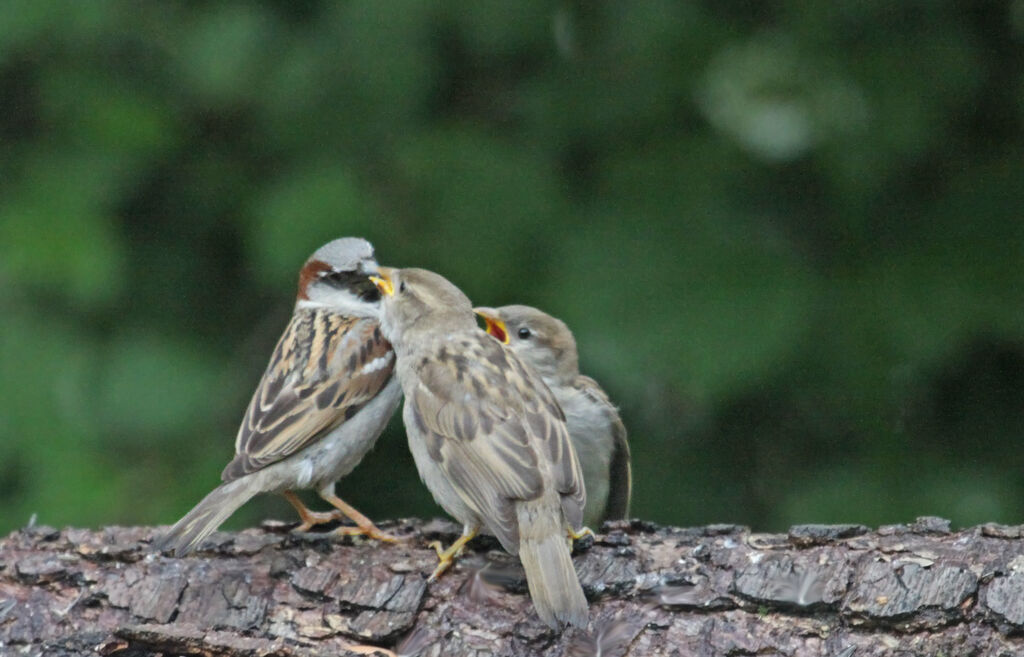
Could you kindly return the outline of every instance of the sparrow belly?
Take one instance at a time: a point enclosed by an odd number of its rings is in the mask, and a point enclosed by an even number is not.
[[[301,489],[319,489],[338,480],[353,470],[373,446],[400,401],[401,389],[397,381],[393,378],[380,393],[348,420],[322,438],[300,452],[251,474],[247,475],[259,491],[282,493],[288,490]]]
[[[581,465],[587,498],[584,514],[584,524],[591,526],[599,526],[604,515],[609,492],[609,479],[610,461],[613,449],[613,438],[610,424],[601,409],[595,408],[591,400],[571,388],[567,393],[558,394],[562,391],[556,391],[556,395],[566,417],[570,438]]]
[[[396,379],[392,379],[372,400],[351,418],[296,456],[301,459],[299,474],[299,488],[319,488],[326,484],[332,483],[351,472],[371,449],[397,407],[401,397],[401,389]]]

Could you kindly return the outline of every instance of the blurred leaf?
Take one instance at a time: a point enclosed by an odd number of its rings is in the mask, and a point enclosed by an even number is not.
[[[132,156],[145,156],[166,148],[178,138],[167,107],[157,100],[128,87],[119,77],[82,68],[62,69],[48,72],[43,81],[42,98],[47,123],[60,128],[63,143],[82,149],[108,153],[122,157],[126,165],[133,164]]]
[[[401,155],[402,176],[411,187],[420,215],[405,225],[403,250],[410,263],[437,269],[466,287],[471,297],[485,290],[512,290],[543,274],[546,256],[557,251],[557,244],[546,237],[558,234],[552,228],[564,219],[569,210],[551,166],[534,149],[487,136],[476,131],[450,129],[426,133],[409,142]],[[529,276],[519,276],[520,271],[529,272]]]
[[[15,306],[7,306],[0,315],[0,360],[5,364],[0,370],[0,396],[4,401],[4,413],[0,414],[0,433],[9,438],[0,442],[9,447],[14,438],[28,435],[34,444],[45,444],[51,433],[72,430],[89,435],[98,428],[89,395],[96,358],[93,344],[66,326]],[[48,431],[40,431],[39,427],[48,427]]]
[[[14,50],[27,47],[32,40],[43,40],[56,35],[67,41],[92,40],[109,27],[109,17],[115,13],[114,3],[68,3],[38,2],[34,0],[6,0],[0,7],[0,60],[11,54]]]
[[[277,40],[273,38],[273,23],[257,3],[225,3],[204,6],[190,17],[191,23],[183,34],[183,41],[175,47],[181,54],[179,72],[191,92],[197,94],[207,102],[218,104],[243,102],[256,93],[256,84],[262,73],[262,65],[273,57]]]
[[[561,262],[544,293],[546,308],[564,307],[565,321],[577,329],[581,352],[590,348],[600,355],[605,369],[636,384],[650,376],[666,377],[703,399],[721,397],[743,380],[762,375],[787,354],[808,325],[807,315],[819,283],[806,271],[790,245],[757,217],[742,214],[728,206],[727,188],[718,181],[734,163],[722,156],[688,164],[681,154],[701,149],[701,141],[667,142],[648,149],[641,158],[619,158],[608,170],[604,197],[596,199],[585,224],[561,244]]]
[[[611,3],[603,6],[583,4],[552,16],[553,21],[562,21],[572,37],[569,49],[556,58],[553,43],[545,48],[545,66],[519,84],[521,91],[509,100],[529,119],[538,146],[579,146],[582,139],[589,148],[609,143],[621,145],[628,152],[643,145],[656,134],[672,131],[687,122],[700,69],[717,26],[705,19],[696,5],[659,0],[640,3]],[[548,38],[559,39],[556,31]]]
[[[129,334],[114,340],[105,354],[97,386],[100,408],[108,431],[129,433],[137,440],[146,441],[174,431],[183,431],[196,424],[198,418],[209,417],[214,408],[210,400],[216,400],[218,391],[218,374],[215,359],[202,353],[195,345],[177,343],[164,336]]]
[[[84,156],[67,157],[53,154],[40,154],[29,166],[15,191],[0,201],[0,274],[33,288],[45,288],[84,304],[109,303],[123,290],[124,263],[123,254],[124,246],[109,210],[122,173],[117,162],[109,159]]]
[[[256,279],[279,290],[294,289],[300,267],[314,250],[328,241],[343,236],[370,236],[377,214],[372,201],[361,188],[350,167],[333,163],[314,163],[291,172],[255,197],[250,211],[255,219],[250,247],[254,259]]]
[[[4,411],[0,416],[0,463],[16,464],[17,470],[0,469],[0,489],[5,489],[11,500],[0,506],[0,527],[21,526],[34,511],[48,522],[71,522],[83,509],[86,497],[102,500],[106,492],[95,477],[108,475],[98,469],[94,456],[101,425],[89,395],[96,361],[94,345],[61,323],[17,307],[9,306],[0,315],[0,396],[4,401]],[[83,480],[91,477],[88,492],[78,493]],[[101,504],[91,518],[97,522],[104,517]]]
[[[604,220],[576,238],[553,282],[546,307],[563,306],[565,320],[576,329],[581,352],[600,355],[601,370],[620,379],[619,385],[639,385],[647,377],[669,378],[700,398],[721,398],[742,381],[764,375],[774,365],[789,354],[795,339],[807,328],[807,312],[816,292],[815,283],[784,250],[766,249],[763,243],[743,240],[741,224],[736,226],[737,234],[724,239],[706,233],[693,223],[679,225],[679,233],[662,233],[662,240],[637,243],[629,239],[640,217],[622,216]],[[716,216],[714,222],[736,221],[726,216]]]
[[[796,47],[783,36],[776,33],[725,47],[710,62],[700,96],[700,106],[710,122],[755,155],[770,161],[794,160],[835,137],[863,135],[867,124],[868,106],[862,91],[848,81],[828,72],[819,59],[799,55]]]
[[[913,457],[915,473],[910,475],[904,461],[895,469],[892,464],[850,465],[821,470],[786,487],[784,494],[786,498],[779,510],[781,523],[796,522],[862,523],[870,526],[906,522],[920,515],[935,515],[951,519],[956,526],[968,526],[985,517],[993,522],[1014,523],[1015,514],[1011,511],[1016,505],[1014,489],[996,472],[982,471],[959,464],[955,466],[934,462],[922,461],[920,454]]]
[[[460,38],[465,40],[467,49],[484,57],[504,55],[510,57],[550,41],[553,3],[543,0],[529,0],[512,4],[491,0],[479,1],[463,0],[459,2],[446,3],[446,19],[457,23]]]
[[[413,0],[387,5],[369,0],[325,4],[323,17],[309,28],[308,37],[267,63],[270,71],[266,91],[269,141],[284,148],[300,147],[333,156],[342,144],[363,157],[375,156],[384,145],[409,133],[409,127],[423,112],[436,76],[436,62],[425,17],[433,11],[432,3]]]

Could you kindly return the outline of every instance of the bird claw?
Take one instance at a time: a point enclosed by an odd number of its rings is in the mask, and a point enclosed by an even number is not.
[[[440,541],[436,540],[427,545],[434,549],[439,560],[439,564],[434,570],[428,579],[429,583],[437,580],[454,562],[454,558],[461,550],[463,546],[455,544],[446,550]]]
[[[573,540],[579,540],[586,537],[596,538],[595,533],[588,527],[582,527],[579,531],[575,531],[570,528],[568,532],[568,536]]]
[[[428,579],[428,583],[436,580],[453,564],[455,559],[462,551],[464,547],[477,533],[475,529],[464,534],[445,550],[440,541],[433,541],[427,545],[433,548],[436,552],[440,562]]]
[[[403,539],[388,533],[384,532],[373,525],[366,527],[354,526],[342,526],[335,529],[333,533],[338,536],[363,536],[383,542],[388,543],[397,543],[402,541]]]
[[[318,525],[341,520],[343,517],[338,511],[324,512],[319,512],[307,511],[302,523],[293,529],[292,531],[296,533],[303,533],[307,532],[313,527]]]
[[[436,581],[454,562],[454,558],[448,557],[450,558],[442,558],[437,566],[427,580],[428,583]]]

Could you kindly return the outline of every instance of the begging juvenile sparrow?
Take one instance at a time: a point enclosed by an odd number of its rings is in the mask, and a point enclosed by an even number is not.
[[[298,531],[346,516],[358,526],[339,528],[340,534],[364,534],[380,540],[396,540],[334,494],[335,481],[352,471],[376,441],[398,404],[402,389],[392,375],[396,359],[390,344],[382,335],[379,322],[380,294],[368,277],[378,271],[372,245],[361,238],[340,238],[320,247],[300,270],[297,302],[291,320],[280,339],[245,414],[236,439],[236,456],[222,472],[223,482],[171,528],[158,542],[159,549],[172,549],[177,555],[189,553],[243,504],[259,492],[281,492],[297,510],[303,522]],[[311,488],[338,510],[328,514],[309,511],[292,491]]]
[[[617,410],[595,379],[579,374],[576,342],[573,335],[564,322],[532,307],[521,305],[511,305],[498,308],[476,307],[475,312],[483,318],[490,334],[508,346],[537,371],[554,394],[566,417],[570,435],[582,468],[587,494],[584,524],[598,526],[605,520],[624,519],[628,515],[631,493],[631,474],[630,451],[625,428]]]
[[[461,548],[480,531],[493,534],[510,554],[518,554],[526,572],[530,594],[540,618],[552,628],[566,622],[582,628],[587,622],[587,603],[571,560],[571,538],[580,537],[585,495],[582,476],[559,405],[538,375],[515,355],[478,328],[469,298],[440,275],[419,269],[382,269],[374,280],[382,292],[381,329],[394,346],[397,359],[396,374],[406,395],[403,416],[410,447],[420,475],[437,502],[464,526],[462,535],[447,551],[435,544],[440,562],[430,579],[443,574]]]

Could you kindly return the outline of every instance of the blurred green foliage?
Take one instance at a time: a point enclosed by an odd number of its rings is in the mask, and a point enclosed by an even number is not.
[[[960,524],[1024,519],[1024,112],[1024,2],[603,1],[451,2],[74,2],[7,0],[0,5],[0,531],[23,525],[34,512],[47,524],[170,523],[217,483],[245,404],[290,313],[298,267],[317,246],[333,237],[361,234],[375,243],[382,263],[430,267],[449,276],[479,304],[531,303],[564,318],[578,335],[583,365],[620,404],[634,443],[637,516],[670,523],[744,522],[766,531],[797,522],[894,522],[937,513]],[[338,487],[341,495],[375,518],[439,513],[418,481],[396,419],[364,465]],[[237,514],[233,527],[292,511],[267,496]]]

